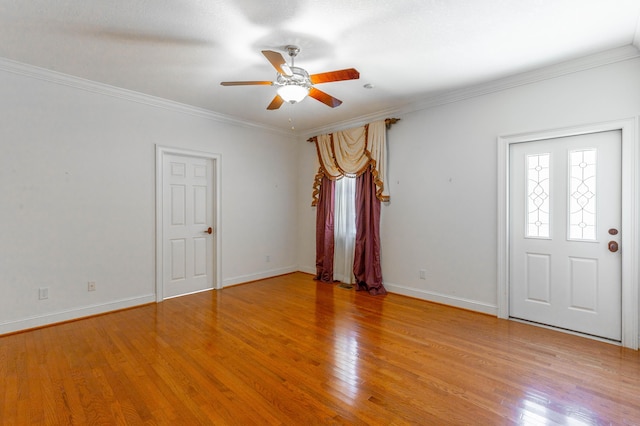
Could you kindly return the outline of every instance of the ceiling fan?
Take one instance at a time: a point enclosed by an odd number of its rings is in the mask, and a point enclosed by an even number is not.
[[[277,110],[285,101],[293,104],[299,102],[308,96],[317,100],[332,108],[339,106],[343,101],[313,87],[316,84],[355,79],[359,79],[359,73],[356,69],[352,68],[309,75],[307,71],[302,68],[294,66],[294,59],[300,50],[297,46],[289,45],[285,47],[291,59],[291,65],[287,64],[283,56],[278,52],[263,49],[262,53],[276,70],[278,74],[275,81],[242,81],[220,82],[224,86],[253,85],[269,85],[278,87],[276,96],[268,106],[266,110]]]

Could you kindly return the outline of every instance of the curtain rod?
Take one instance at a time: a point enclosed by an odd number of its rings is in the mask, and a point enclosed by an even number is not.
[[[392,125],[396,123],[402,119],[398,118],[388,118],[386,119],[385,120],[385,125],[387,129],[390,129]],[[315,143],[317,140],[317,136],[314,136],[307,139],[307,142]]]

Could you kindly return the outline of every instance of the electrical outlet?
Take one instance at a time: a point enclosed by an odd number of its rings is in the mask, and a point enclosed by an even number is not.
[[[39,292],[38,294],[39,300],[43,300],[48,299],[49,293],[49,289],[47,288],[39,288]]]
[[[92,281],[91,281],[89,282],[88,283],[88,291],[95,291],[96,289],[96,283]]]
[[[422,269],[420,270],[419,271],[419,278],[422,280],[426,280],[426,270]]]
[[[265,262],[269,263],[270,261],[270,255],[266,255],[265,258]]]

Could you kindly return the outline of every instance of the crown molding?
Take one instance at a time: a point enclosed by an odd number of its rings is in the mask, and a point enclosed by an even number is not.
[[[249,128],[274,133],[290,135],[289,131],[239,119],[235,117],[219,113],[209,110],[146,94],[85,79],[4,58],[0,58],[0,69],[12,73],[27,77],[75,88],[89,92],[112,97],[167,110],[210,120],[245,128]]]
[[[633,44],[605,51],[531,71],[517,74],[495,80],[457,89],[435,93],[419,100],[407,103],[401,106],[367,115],[304,131],[304,137],[314,136],[361,125],[373,121],[395,115],[397,116],[435,107],[505,90],[599,67],[640,57],[640,40],[640,31],[636,31],[636,36]]]
[[[329,125],[316,127],[312,129],[302,131],[297,135],[305,140],[310,137],[316,136],[355,127],[361,126],[365,124],[388,118],[399,110],[396,108],[391,108],[366,115],[358,116],[357,118],[353,118],[333,123]]]
[[[628,45],[550,66],[463,88],[435,93],[416,101],[412,101],[403,105],[322,126],[293,133],[293,135],[303,138],[345,129],[392,116],[402,115],[509,89],[598,67],[640,57],[640,20],[632,43]],[[222,123],[283,135],[292,136],[292,131],[239,119],[235,117],[161,98],[77,77],[0,57],[0,70],[108,96],[114,97],[155,107],[203,118]]]
[[[509,76],[499,79],[459,89],[438,93],[420,101],[407,105],[399,110],[398,113],[406,113],[455,102],[505,90],[567,75],[599,67],[640,57],[640,50],[631,44],[622,47],[616,48],[542,68]]]

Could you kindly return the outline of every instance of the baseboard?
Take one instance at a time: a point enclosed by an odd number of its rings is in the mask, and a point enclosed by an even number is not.
[[[90,316],[133,307],[155,302],[156,298],[154,294],[150,294],[142,296],[118,300],[106,303],[87,306],[30,317],[14,321],[5,322],[0,324],[0,335],[10,333],[41,327],[58,323]]]
[[[383,284],[388,292],[399,294],[424,300],[442,304],[491,315],[497,316],[497,306],[473,300],[461,298],[430,291],[403,286],[386,282]]]
[[[317,272],[315,266],[313,267],[298,266],[297,271],[298,271],[314,275],[316,275]]]
[[[300,269],[296,266],[288,266],[290,267],[279,268],[265,271],[253,274],[239,276],[228,278],[223,280],[222,285],[223,288],[229,286],[255,281],[295,272]]]
[[[384,286],[388,292],[399,294],[424,300],[460,308],[492,315],[497,317],[497,305],[493,305],[469,299],[461,298],[430,291],[413,288],[391,283],[385,281]],[[298,266],[297,271],[315,275],[316,273],[315,267]]]

